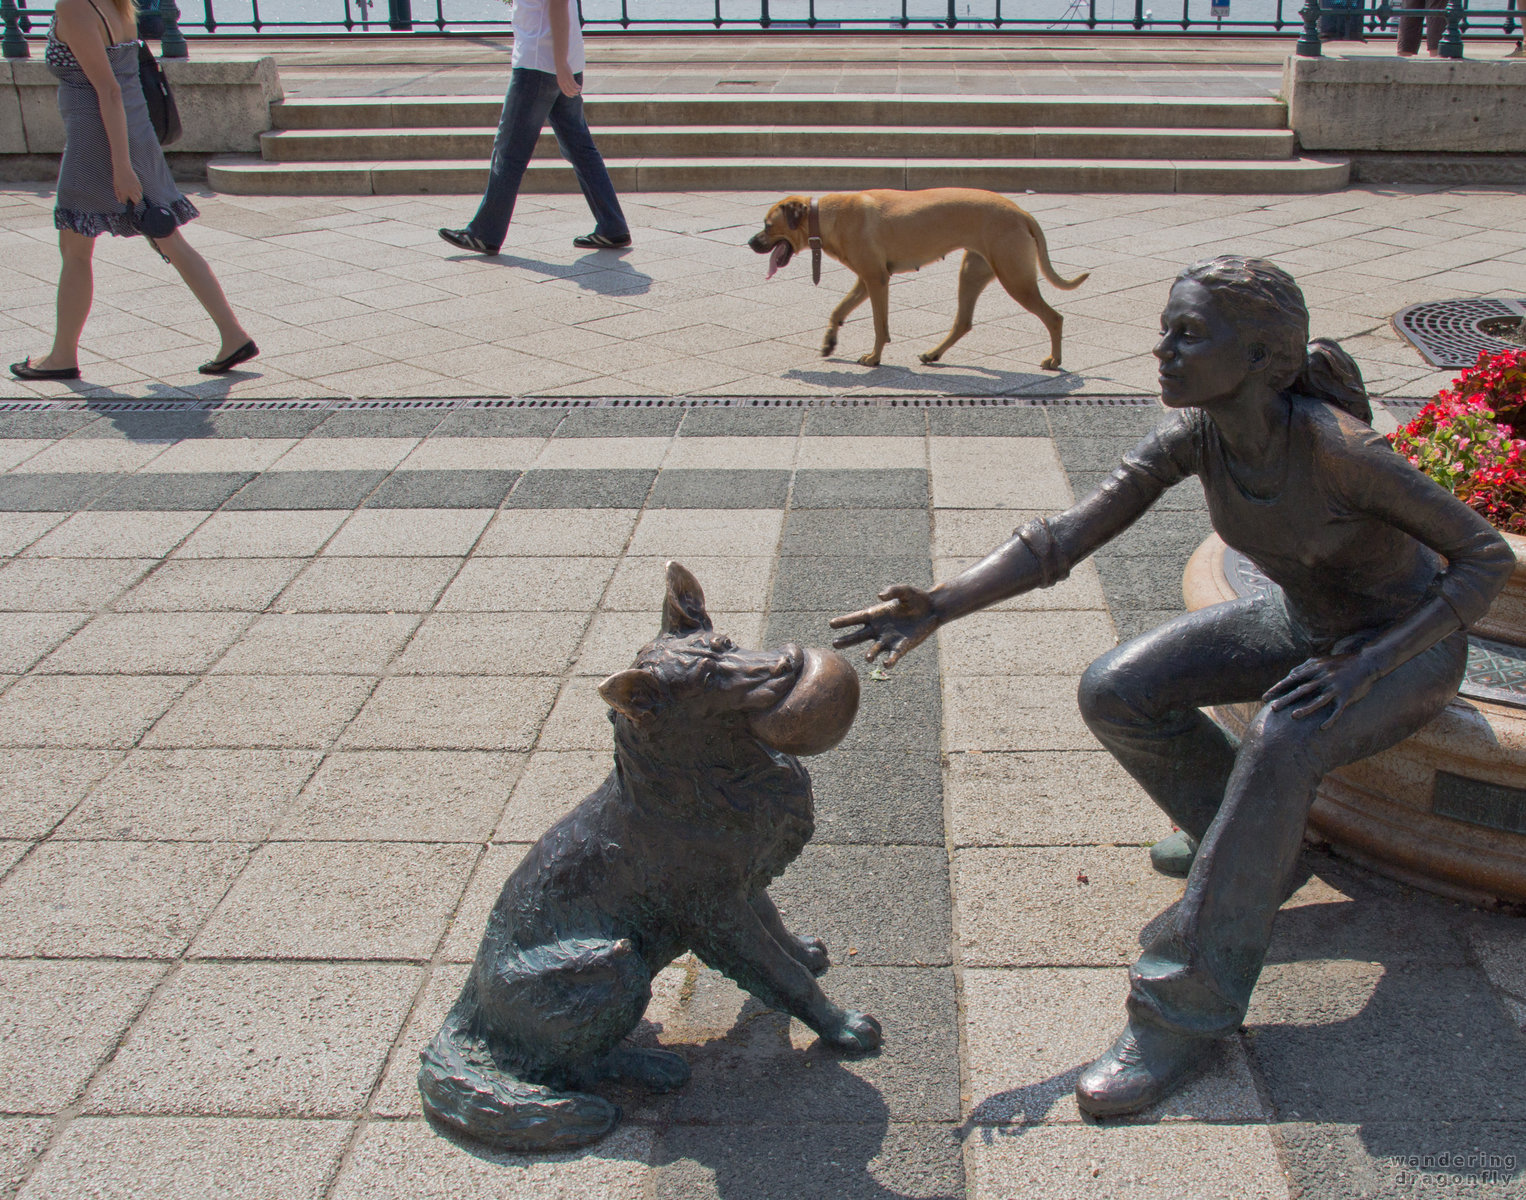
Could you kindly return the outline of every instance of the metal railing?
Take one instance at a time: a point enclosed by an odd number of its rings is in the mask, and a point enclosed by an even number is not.
[[[1318,55],[1334,21],[1382,37],[1405,11],[1384,0],[1371,7],[1332,0],[1306,0],[1296,14],[1288,10],[1300,0],[1248,0],[1259,15],[1230,17],[1230,0],[1047,0],[1048,14],[1043,0],[578,0],[585,28],[591,32],[794,31],[961,30],[1024,33],[1115,33],[1163,36],[1274,36],[1299,31],[1296,54]],[[493,0],[186,0],[200,16],[189,20],[176,0],[148,0],[143,19],[145,36],[161,36],[163,57],[186,57],[186,37],[271,37],[397,34],[437,36],[445,34],[506,35],[510,32],[509,8]],[[1461,58],[1463,36],[1490,38],[1519,36],[1523,16],[1512,6],[1496,9],[1470,8],[1466,0],[1448,0],[1441,55]],[[4,58],[28,57],[28,36],[39,37],[52,11],[33,0],[0,0]],[[1440,12],[1418,9],[1420,20]],[[312,10],[322,8],[328,13],[314,18]]]

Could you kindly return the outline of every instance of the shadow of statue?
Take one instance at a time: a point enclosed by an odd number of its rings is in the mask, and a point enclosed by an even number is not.
[[[801,1049],[790,1041],[790,1019],[748,996],[727,1031],[693,1041],[662,1040],[663,1026],[644,1019],[630,1038],[635,1045],[679,1050],[693,1068],[690,1082],[677,1092],[654,1094],[608,1080],[593,1089],[620,1106],[625,1115],[620,1128],[603,1141],[571,1154],[523,1156],[502,1152],[468,1140],[431,1121],[433,1130],[476,1158],[499,1165],[584,1159],[624,1160],[650,1167],[662,1178],[661,1191],[674,1194],[714,1194],[726,1200],[788,1197],[792,1200],[953,1200],[962,1194],[957,1143],[950,1134],[944,1147],[946,1186],[901,1190],[880,1180],[928,1154],[928,1147],[910,1144],[923,1135],[921,1126],[893,1127],[885,1097],[817,1039]],[[920,1179],[939,1174],[920,1165],[911,1174]]]

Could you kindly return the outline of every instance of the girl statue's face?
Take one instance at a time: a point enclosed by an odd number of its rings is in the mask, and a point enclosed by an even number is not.
[[[1160,363],[1159,376],[1163,402],[1170,408],[1197,407],[1210,410],[1237,396],[1245,383],[1266,359],[1262,347],[1249,341],[1256,331],[1241,329],[1227,319],[1211,291],[1195,280],[1180,280],[1173,287],[1161,319],[1161,339],[1153,351]]]

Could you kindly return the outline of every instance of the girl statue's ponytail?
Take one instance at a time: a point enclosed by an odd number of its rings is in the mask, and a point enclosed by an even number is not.
[[[1360,369],[1354,360],[1333,339],[1319,338],[1308,343],[1306,364],[1291,388],[1294,392],[1320,399],[1337,407],[1366,424],[1372,424],[1372,410]]]

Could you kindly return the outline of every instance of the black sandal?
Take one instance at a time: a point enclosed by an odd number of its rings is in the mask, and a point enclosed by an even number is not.
[[[22,362],[10,364],[9,369],[13,376],[21,380],[40,381],[53,381],[74,380],[80,378],[80,371],[77,366],[68,368],[39,368],[31,366],[29,357]]]
[[[622,238],[615,239],[596,231],[590,234],[578,236],[573,239],[573,245],[578,248],[585,249],[615,249],[626,248],[631,245],[631,238],[629,233]]]
[[[486,256],[493,256],[499,253],[499,247],[490,247],[480,238],[466,229],[439,228],[437,232],[443,240],[460,249]]]
[[[226,373],[243,363],[257,356],[260,352],[254,340],[250,340],[223,358],[209,361],[198,367],[199,373],[206,375],[217,375]]]

